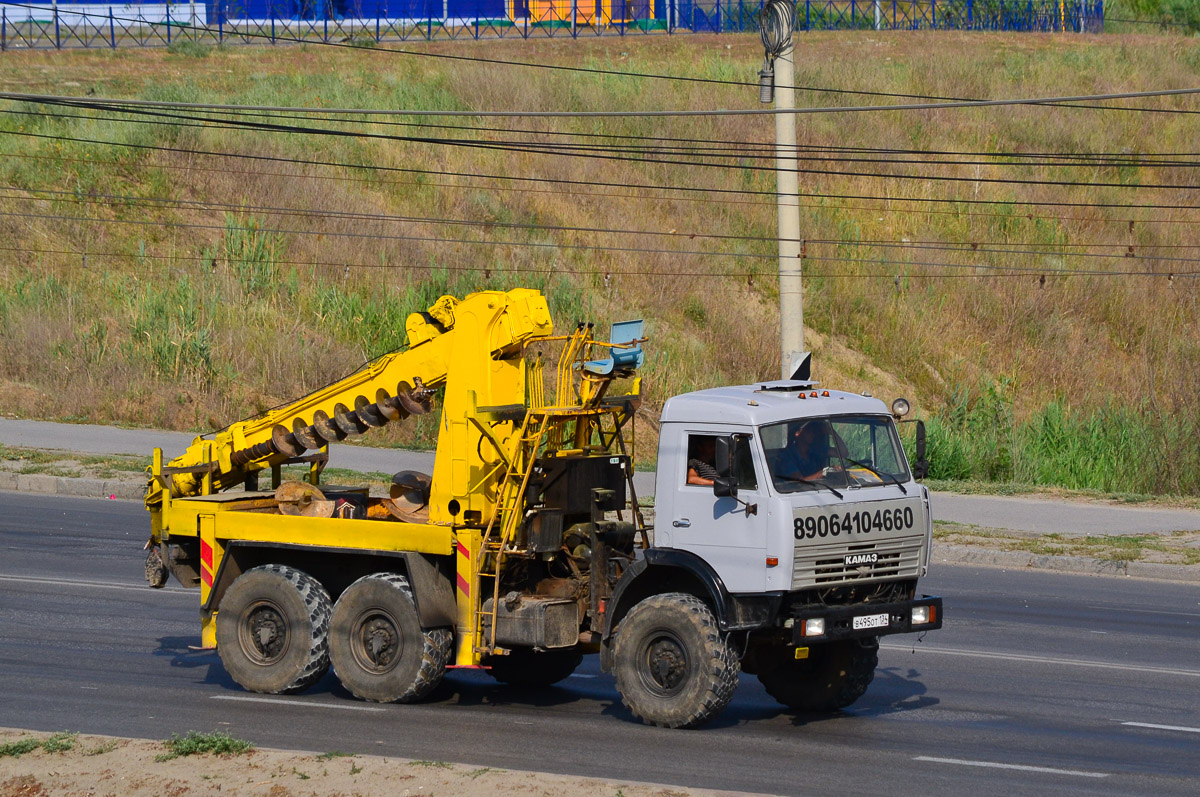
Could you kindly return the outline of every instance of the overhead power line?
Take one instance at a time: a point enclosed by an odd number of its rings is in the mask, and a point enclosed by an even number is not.
[[[962,244],[935,241],[919,242],[874,240],[796,239],[808,245],[891,248],[991,254],[1141,260],[1164,262],[1200,263],[1200,259],[1140,253],[1135,250],[1200,249],[1200,244],[1151,244],[1135,246],[1114,243],[1086,242],[1059,245],[1024,242],[1001,242]],[[508,229],[530,232],[559,232],[627,237],[632,236],[664,237],[679,240],[705,239],[774,243],[774,237],[656,230],[513,223],[484,220],[376,214],[330,211],[303,211],[195,202],[186,205],[243,214],[253,212],[316,218],[385,223]],[[130,219],[12,211],[0,211],[0,217],[92,224],[140,226],[225,232],[230,231],[252,232],[267,235],[287,235],[391,241],[442,241],[465,243],[474,239],[446,239],[384,233],[271,227],[254,224],[225,224],[186,222],[144,218]],[[654,249],[638,251],[713,256],[758,257],[766,254],[699,250]],[[1062,250],[1119,247],[1126,251],[1115,253]],[[125,201],[139,198],[111,196],[94,200],[109,206],[112,200]],[[609,248],[549,243],[566,249],[591,248],[605,250]],[[31,199],[27,197],[0,194],[0,198]],[[525,242],[509,241],[505,242],[518,247]],[[865,262],[876,262],[868,258],[860,258]],[[0,186],[0,190],[10,190],[8,186]]]
[[[398,216],[329,210],[313,210],[291,207],[227,203],[205,200],[172,199],[92,192],[81,194],[77,191],[0,185],[0,190],[14,191],[3,198],[35,199],[39,196],[49,197],[48,201],[65,203],[110,205],[114,202],[135,207],[178,208],[206,211],[249,212],[280,216],[309,216],[387,221],[402,218]],[[616,192],[579,192],[519,186],[488,186],[489,191],[653,200],[657,201],[741,204],[763,207],[761,200],[721,197],[654,196]],[[816,209],[838,209],[871,213],[941,215],[1013,219],[1012,213],[987,212],[953,209],[863,206],[824,201],[800,203],[800,207]],[[1126,225],[1168,224],[1183,225],[1200,224],[1200,219],[1159,218],[1147,219],[1113,218],[1022,213],[1017,219],[1069,221]],[[322,179],[473,190],[479,186],[460,183],[444,183],[419,180],[372,180],[368,178],[349,176],[317,175],[311,179]],[[155,168],[217,173],[277,177],[297,177],[294,173],[265,172],[183,164],[156,164]],[[28,156],[0,152],[0,157],[20,157],[67,162],[118,165],[122,162],[93,158],[75,158],[60,156]],[[905,198],[863,195],[856,198],[864,201],[887,202],[905,201]],[[836,198],[840,195],[803,194],[807,199],[816,196]]]
[[[534,232],[558,232],[632,236],[663,237],[679,240],[726,240],[771,243],[779,240],[775,237],[727,234],[667,231],[632,228],[620,229],[614,228],[504,222],[500,221],[394,215],[342,213],[313,213],[301,214],[318,218],[336,218],[360,221],[471,227],[489,229],[497,228]],[[246,225],[209,224],[147,219],[125,219],[85,216],[72,216],[59,214],[0,211],[0,217],[143,226],[159,226],[184,229],[253,231],[266,234],[363,238],[375,240],[416,240],[412,236],[357,232],[346,232],[316,229],[291,229]],[[722,252],[703,252],[678,250],[682,254],[726,254]],[[224,205],[229,212],[237,212],[238,205]],[[242,206],[241,212],[258,209]],[[0,198],[17,198],[10,196],[0,195]],[[677,250],[656,250],[664,252]]]
[[[307,134],[363,138],[426,144],[469,147],[551,155],[604,158],[614,153],[634,153],[643,157],[623,156],[619,159],[643,162],[770,170],[746,165],[745,160],[771,161],[775,156],[757,144],[731,142],[727,148],[704,145],[671,147],[658,144],[651,146],[635,144],[569,144],[548,140],[547,136],[560,134],[535,131],[510,131],[530,134],[528,139],[470,139],[386,134],[353,129],[299,126],[244,121],[238,114],[233,120],[166,112],[120,109],[88,105],[87,109],[103,113],[150,115],[151,119],[35,111],[9,110],[11,114],[56,119],[67,119],[205,129],[250,129],[283,134]],[[1200,168],[1200,160],[1172,160],[1182,155],[1137,157],[1125,155],[990,153],[963,153],[875,148],[841,148],[798,145],[787,149],[798,160],[817,163],[952,166],[987,166],[1009,168],[1079,168],[1094,169],[1120,167],[1171,168]],[[666,156],[689,156],[735,162],[667,161]],[[494,132],[484,128],[464,127],[460,129],[483,133]],[[979,157],[987,160],[951,160],[947,157]],[[80,108],[86,107],[68,103],[65,107]],[[681,142],[697,140],[674,139]]]
[[[11,114],[60,119],[74,119],[209,129],[250,129],[289,134],[310,134],[372,138],[419,143],[506,148],[526,152],[532,145],[540,153],[586,156],[592,153],[630,152],[658,156],[675,155],[737,160],[774,160],[774,154],[764,148],[763,143],[585,133],[569,131],[548,131],[371,120],[373,124],[455,130],[485,134],[501,132],[523,133],[536,139],[470,139],[396,135],[341,128],[316,127],[245,121],[245,117],[274,119],[278,116],[259,112],[232,112],[232,119],[110,106],[99,103],[43,103],[39,104],[155,118],[124,119],[118,117],[9,109]],[[796,145],[784,149],[800,160],[817,162],[954,166],[1036,167],[1057,168],[1166,167],[1194,168],[1200,165],[1200,160],[1182,160],[1186,158],[1200,158],[1200,153],[1071,153],[967,152],[870,147],[844,147],[813,145]],[[555,136],[612,139],[623,141],[654,141],[654,145],[636,144],[568,144],[548,139]],[[287,119],[313,121],[309,116],[283,115]],[[985,158],[989,160],[951,160],[947,158]]]
[[[715,201],[749,203],[754,200],[733,200],[734,196],[776,196],[776,191],[749,189],[669,185],[513,175],[404,167],[194,149],[18,131],[0,131],[0,134],[47,140],[92,144],[148,151],[262,162],[459,178],[516,182],[523,185],[534,184],[540,187],[516,189],[502,187],[492,190],[520,190],[532,192],[547,192],[541,185],[567,186],[569,193],[589,194],[597,187],[665,192],[669,195],[630,197],[666,201]],[[1054,207],[1084,209],[1160,210],[1178,211],[1200,210],[1200,206],[1181,203],[1145,203],[1077,202],[1056,200],[925,197],[813,192],[801,192],[802,197],[824,199],[914,203],[920,205],[941,204],[962,206],[1037,207]],[[266,173],[270,176],[362,182],[386,182],[350,175],[310,175],[290,173]],[[1120,219],[1122,224],[1173,223],[1196,223],[1190,220]],[[164,164],[160,167],[200,171],[229,172],[227,168],[208,169],[191,165]],[[680,196],[681,193],[698,193],[701,197]],[[25,157],[16,153],[0,153],[9,157]],[[246,170],[244,174],[265,174]],[[813,207],[824,207],[825,203],[816,203]],[[882,212],[890,208],[869,209]],[[955,214],[961,211],[936,211]],[[483,186],[458,186],[466,188]]]
[[[823,273],[810,271],[810,276],[826,279],[903,279],[965,279],[985,280],[990,278],[1029,277],[1063,277],[1080,276],[1157,278],[1170,281],[1200,277],[1200,270],[1192,271],[1162,272],[1123,270],[1047,269],[1025,269],[985,264],[958,264],[938,262],[915,262],[873,259],[865,262],[874,265],[887,266],[962,269],[973,269],[981,273],[914,273],[891,270],[872,273],[854,272]],[[275,265],[326,268],[334,271],[353,269],[420,271],[430,272],[443,271],[480,273],[486,277],[508,274],[526,274],[543,275],[560,273],[595,276],[600,275],[613,277],[638,276],[669,278],[702,277],[753,279],[765,277],[765,273],[725,271],[685,271],[612,268],[606,269],[577,269],[559,266],[543,267],[507,268],[487,266],[305,261],[280,259],[275,261]],[[201,255],[138,253],[0,246],[0,252],[45,255],[64,255],[80,259],[79,263],[64,264],[69,268],[89,269],[86,258],[109,258],[140,261],[176,261],[209,263],[211,258]],[[830,262],[859,263],[864,261],[846,257],[815,257],[807,260]],[[238,258],[219,258],[224,263],[256,263],[260,261]]]
[[[290,127],[263,123],[245,124],[245,127],[276,132],[333,135],[343,137],[378,139],[416,143],[459,146],[476,149],[493,150],[539,155],[563,155],[621,162],[642,163],[774,173],[780,170],[773,166],[730,163],[713,163],[700,160],[684,160],[661,157],[623,155],[611,148],[606,151],[591,150],[582,152],[544,151],[528,142],[494,142],[475,140],[426,138],[330,129]],[[849,171],[828,169],[798,168],[791,171],[801,174],[882,179],[941,181],[969,183],[1010,184],[1069,187],[1081,186],[1115,188],[1130,190],[1194,190],[1195,186],[1166,183],[1123,183],[1101,182],[1095,180],[1077,181],[942,175],[889,172]],[[46,136],[23,131],[0,131],[8,135]],[[126,146],[119,142],[108,142],[118,146]]]
[[[686,109],[643,111],[551,111],[531,110],[509,111],[345,108],[309,108],[293,106],[220,104],[109,98],[96,98],[11,92],[0,92],[0,99],[31,102],[86,103],[93,102],[136,107],[194,110],[257,111],[335,115],[435,117],[522,118],[631,118],[760,116],[790,113],[799,115],[996,107],[1023,105],[1053,105],[1071,102],[1100,101],[1156,97],[1193,96],[1200,93],[1200,87],[1046,97],[846,106],[812,106],[782,110],[774,108],[725,109]]]

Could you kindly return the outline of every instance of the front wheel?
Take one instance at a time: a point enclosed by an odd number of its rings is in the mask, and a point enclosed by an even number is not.
[[[343,686],[358,698],[378,702],[415,702],[427,696],[442,680],[451,652],[452,634],[448,628],[422,629],[407,577],[392,573],[377,573],[358,579],[340,596],[333,609],[330,654],[334,669]]]
[[[296,569],[281,565],[265,565],[248,570],[236,579],[221,600],[216,625],[217,650],[227,671],[238,684],[253,692],[279,694],[300,692],[317,682],[329,668],[328,635],[331,611],[328,593],[314,578]]]
[[[811,647],[807,660],[787,657],[795,648],[781,646],[761,655],[758,677],[768,693],[779,702],[795,710],[811,712],[827,712],[848,707],[863,695],[871,682],[878,662],[878,638],[834,642]]]
[[[720,632],[715,617],[704,602],[693,596],[681,593],[669,593],[648,598],[635,605],[615,631],[614,668],[618,691],[633,714],[649,724],[674,728],[694,728],[709,722],[723,711],[732,698],[740,670],[738,659]]]

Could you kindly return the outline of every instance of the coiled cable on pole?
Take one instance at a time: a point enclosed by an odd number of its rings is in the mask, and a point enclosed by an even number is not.
[[[765,51],[764,65],[759,74],[760,82],[760,102],[769,103],[773,101],[774,87],[774,60],[791,44],[795,21],[795,4],[793,0],[766,0],[758,16],[758,20],[760,35]]]

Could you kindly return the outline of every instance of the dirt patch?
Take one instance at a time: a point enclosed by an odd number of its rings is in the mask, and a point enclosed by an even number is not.
[[[33,751],[0,757],[0,797],[40,797],[44,795],[88,795],[122,797],[170,797],[238,794],[259,797],[354,797],[418,795],[454,795],[458,797],[489,797],[493,794],[652,797],[731,794],[723,792],[484,767],[438,761],[421,761],[331,752],[309,753],[260,749],[241,755],[193,755],[162,760],[169,752],[164,742],[80,735],[69,745],[45,745]],[[0,730],[0,751],[22,740],[44,740],[63,737],[18,730]]]

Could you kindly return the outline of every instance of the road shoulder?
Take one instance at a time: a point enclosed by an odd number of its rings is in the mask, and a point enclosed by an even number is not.
[[[590,797],[594,795],[622,795],[626,797],[712,797],[735,794],[730,792],[503,769],[439,761],[426,761],[370,755],[349,755],[332,749],[321,753],[260,749],[238,755],[201,754],[171,758],[165,742],[94,735],[52,734],[0,728],[0,754],[4,761],[0,782],[0,794],[83,794],[118,797],[157,797],[164,794],[217,795],[243,794],[282,797],[315,794],[348,794],[370,796],[453,794],[462,797],[490,797],[495,794],[553,794],[568,797]]]

